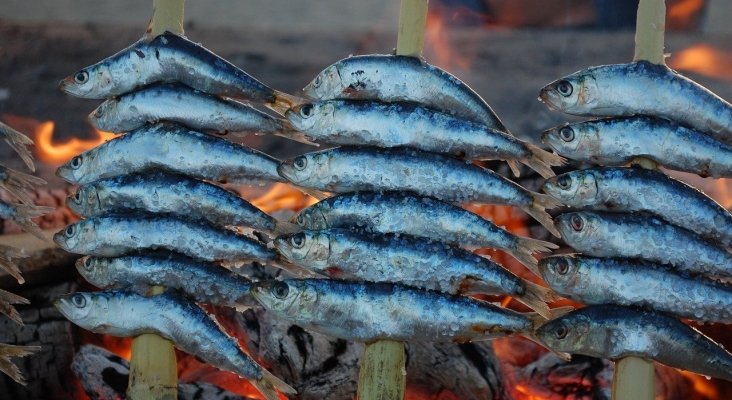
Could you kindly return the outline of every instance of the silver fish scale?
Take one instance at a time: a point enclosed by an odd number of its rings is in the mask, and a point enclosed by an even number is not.
[[[539,339],[551,347],[554,351],[565,352],[615,360],[630,356],[640,357],[657,361],[668,366],[694,372],[699,374],[732,381],[732,355],[719,345],[698,331],[673,318],[660,313],[613,305],[597,305],[579,309],[550,321],[539,327],[536,333]],[[563,333],[562,338],[558,338],[557,332]]]
[[[156,169],[179,173],[195,178],[221,182],[280,182],[284,180],[277,173],[278,160],[256,150],[205,134],[170,124],[158,124],[153,126],[145,127],[109,141],[80,155],[81,167],[74,168],[75,158],[58,168],[57,174],[71,183],[84,184],[103,178]]]
[[[652,213],[675,225],[683,227],[703,236],[720,242],[727,246],[732,245],[732,215],[720,205],[698,189],[672,178],[660,172],[638,168],[595,168],[570,172],[564,175],[572,180],[571,190],[563,190],[555,184],[562,176],[549,180],[544,187],[546,192],[569,206],[578,207],[589,207],[600,210],[621,211],[643,211]]]
[[[555,219],[565,241],[572,247],[580,252],[599,257],[622,257],[639,258],[674,265],[677,269],[717,277],[732,277],[732,255],[723,248],[705,240],[688,230],[669,224],[658,218],[646,216],[600,212],[579,212],[562,214]],[[572,226],[572,217],[581,216],[584,226],[581,232],[577,232]]]
[[[576,255],[572,257],[557,256],[544,258],[540,262],[542,273],[546,282],[561,295],[588,305],[597,304],[612,304],[641,306],[702,322],[732,323],[732,287],[707,278],[680,273],[664,265],[629,259],[605,259]],[[560,274],[551,266],[560,258],[571,265],[569,274]]]
[[[568,125],[575,131],[575,139],[570,142],[563,141],[558,135],[559,127],[544,134],[544,140],[557,152],[578,161],[585,161],[607,165],[624,165],[638,157],[648,158],[668,168],[713,177],[732,177],[732,147],[719,142],[703,134],[662,119],[650,117],[631,117],[627,118],[613,118],[588,121]]]
[[[144,174],[134,174],[102,179],[78,188],[78,196],[69,197],[66,204],[78,215],[89,217],[129,210],[134,210],[175,215],[184,218],[207,221],[218,226],[245,226],[268,232],[275,229],[276,221],[271,217],[232,192],[212,184],[179,175],[162,172],[152,172]]]
[[[193,129],[218,132],[265,133],[274,133],[282,130],[282,125],[280,121],[245,104],[232,100],[224,99],[180,85],[165,84],[151,86],[107,100],[89,115],[89,120],[97,129],[114,132],[127,132],[141,127],[150,122],[167,121],[179,123]]]

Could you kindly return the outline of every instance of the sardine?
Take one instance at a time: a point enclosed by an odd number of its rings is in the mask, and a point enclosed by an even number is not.
[[[613,118],[594,120],[570,124],[548,130],[542,136],[542,140],[558,153],[574,160],[606,165],[618,166],[626,164],[639,157],[648,158],[667,168],[697,174],[701,176],[724,177],[732,177],[732,146],[721,143],[710,137],[667,120],[651,117],[632,117],[628,118]]]
[[[195,304],[168,293],[149,297],[125,292],[109,291],[111,292],[76,293],[63,296],[54,302],[54,306],[69,320],[82,328],[96,333],[120,337],[132,337],[147,333],[157,334],[172,341],[180,350],[197,357],[217,368],[235,373],[240,376],[249,380],[268,400],[279,400],[278,390],[288,394],[294,394],[295,390],[261,366],[241,349],[234,338],[230,337],[207,313]]]
[[[637,357],[654,360],[668,366],[689,371],[703,375],[732,381],[732,355],[721,346],[697,330],[669,316],[660,313],[613,305],[599,305],[582,308],[549,321],[538,329],[535,336],[549,348],[555,351],[616,360],[627,357]]]
[[[77,156],[58,168],[57,175],[71,183],[78,184],[86,184],[99,179],[156,169],[178,173],[194,178],[220,182],[280,182],[285,181],[277,173],[278,160],[256,150],[229,141],[172,124],[158,124],[151,126],[147,126],[113,139]]]
[[[537,315],[523,314],[496,306],[479,300],[385,283],[367,283],[347,282],[324,279],[308,279],[304,280],[262,281],[253,284],[252,294],[266,309],[301,327],[341,339],[366,342],[384,339],[411,342],[464,342],[488,340],[494,338],[530,332],[535,324],[544,318]]]
[[[100,216],[82,220],[68,226],[54,235],[54,241],[65,250],[73,253],[106,257],[115,257],[125,255],[138,250],[171,250],[200,260],[211,261],[249,261],[256,260],[264,262],[276,261],[278,257],[275,252],[267,248],[264,244],[232,231],[224,229],[202,222],[195,222],[163,215],[147,214],[133,214],[135,215]]]
[[[65,92],[78,97],[94,99],[102,99],[124,94],[144,86],[158,82],[180,82],[195,89],[211,94],[263,103],[274,103],[276,96],[275,91],[232,64],[211,52],[202,46],[174,33],[167,32],[152,38],[144,38],[125,49],[97,63],[80,70],[59,82],[59,88]]]
[[[474,121],[504,132],[509,132],[495,113],[481,96],[455,76],[418,58],[406,56],[378,55],[362,55],[345,58],[327,67],[314,78],[303,90],[307,96],[320,100],[343,99],[366,100],[377,100],[386,102],[409,101],[418,103]]]
[[[273,241],[276,249],[289,260],[316,272],[337,279],[395,283],[452,294],[499,294],[511,296],[549,319],[551,315],[546,302],[555,299],[550,290],[520,278],[498,264],[471,252],[442,243],[404,235],[358,233],[342,229],[332,229],[320,231],[306,231],[279,237]]]
[[[255,133],[268,134],[281,133],[284,129],[282,121],[274,118],[245,104],[232,100],[224,99],[180,85],[166,85],[149,86],[140,90],[106,100],[89,114],[88,118],[92,125],[101,130],[112,132],[127,132],[140,128],[149,123],[164,121],[179,123],[189,128],[206,132],[224,133]]]
[[[32,234],[42,240],[48,240],[42,232],[38,225],[30,219],[41,216],[54,211],[53,207],[40,206],[29,204],[13,204],[0,200],[0,219],[9,220],[15,223],[25,231]]]
[[[0,121],[0,136],[20,157],[28,168],[33,172],[35,172],[35,168],[32,154],[28,147],[34,144],[33,140],[25,135]]]
[[[659,172],[641,168],[594,168],[569,172],[548,180],[542,187],[544,192],[572,207],[600,210],[634,212],[638,211],[652,213],[675,225],[683,227],[703,236],[728,246],[732,246],[732,215],[723,207],[702,192],[693,187]]]
[[[41,346],[22,346],[0,343],[0,371],[7,375],[17,383],[25,386],[26,382],[19,369],[16,365],[12,363],[11,358],[25,357],[41,350]]]
[[[481,203],[517,206],[529,214],[554,234],[558,234],[546,209],[555,207],[561,204],[549,196],[532,192],[492,171],[450,156],[404,148],[383,149],[367,147],[341,147],[306,154],[281,163],[278,169],[280,175],[296,185],[329,192],[340,193],[358,191],[411,191],[419,195],[430,196],[447,201],[461,203]]]
[[[33,205],[33,200],[28,192],[34,190],[36,186],[41,186],[46,184],[47,182],[40,178],[11,169],[0,164],[0,188],[4,189],[14,196],[24,204]]]
[[[344,228],[365,230],[366,232],[407,234],[470,248],[490,247],[505,250],[530,269],[537,271],[537,263],[532,254],[549,252],[559,247],[552,243],[530,238],[517,236],[497,226],[490,221],[460,207],[428,197],[421,197],[405,192],[362,192],[337,195],[321,201],[300,211],[294,219],[297,224],[307,229],[318,230],[333,228]]]
[[[17,280],[19,284],[25,283],[25,281],[21,274],[20,270],[14,261],[17,259],[27,258],[28,256],[23,249],[4,245],[0,245],[0,269],[6,272]]]
[[[0,313],[1,313],[9,318],[13,321],[20,325],[24,325],[21,316],[13,305],[17,305],[20,304],[25,305],[29,304],[29,300],[23,297],[7,291],[0,288]]]
[[[285,116],[293,126],[308,137],[321,142],[337,145],[366,145],[380,147],[392,147],[405,146],[427,151],[451,154],[473,160],[488,160],[499,159],[507,162],[516,176],[520,174],[519,161],[546,177],[555,176],[550,167],[563,165],[563,158],[534,146],[500,130],[411,103],[385,103],[368,101],[330,100],[319,102],[301,104],[286,112]]]
[[[732,144],[732,105],[701,85],[677,73],[664,65],[659,65],[644,61],[637,61],[633,63],[598,66],[582,70],[549,84],[540,91],[539,98],[550,107],[573,115],[588,116],[616,116],[653,115],[674,121],[709,135],[721,142]]]
[[[234,193],[215,185],[183,176],[164,172],[150,172],[150,173],[126,175],[102,179],[82,186],[72,195],[68,197],[66,204],[76,214],[85,217],[91,217],[129,211],[144,211],[152,213],[163,213],[196,220],[203,220],[218,226],[246,226],[269,234],[275,232],[293,232],[296,228],[291,223],[274,219]]]
[[[237,275],[218,265],[200,261],[174,254],[156,254],[154,255],[140,255],[109,258],[86,256],[77,260],[76,268],[86,281],[101,289],[131,289],[140,294],[147,294],[152,286],[158,285],[176,289],[182,292],[188,297],[199,303],[233,307],[242,310],[259,305],[250,294],[251,282],[242,276]]]
[[[732,277],[732,255],[723,248],[702,238],[690,231],[670,224],[656,217],[639,215],[584,211],[562,214],[556,218],[557,226],[567,244],[580,252],[597,257],[617,257],[638,258],[673,265],[679,270],[716,277]]]
[[[613,304],[642,307],[673,314],[680,317],[705,322],[732,323],[732,287],[711,279],[678,272],[667,266],[633,259],[597,258],[579,255],[562,255],[543,258],[539,263],[542,275],[547,283],[560,294],[568,298],[587,304]]]

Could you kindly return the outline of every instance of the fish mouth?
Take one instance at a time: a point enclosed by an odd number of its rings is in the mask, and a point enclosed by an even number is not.
[[[551,111],[555,111],[559,109],[558,105],[555,103],[556,99],[554,92],[551,85],[550,85],[541,89],[539,93],[538,100],[547,106]]]
[[[59,90],[63,91],[65,93],[69,94],[73,94],[73,93],[70,89],[70,88],[73,84],[73,79],[71,76],[64,78],[58,82],[57,86]]]
[[[286,160],[282,162],[277,167],[277,171],[280,176],[286,180],[295,183],[299,183],[300,181],[295,179],[294,168],[294,160]]]

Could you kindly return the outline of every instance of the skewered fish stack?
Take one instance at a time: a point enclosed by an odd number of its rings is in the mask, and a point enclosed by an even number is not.
[[[558,204],[548,196],[534,193],[469,160],[505,159],[518,176],[520,162],[547,176],[554,176],[550,167],[561,164],[563,159],[512,136],[484,100],[457,78],[412,56],[369,55],[346,58],[324,69],[304,90],[312,100],[285,111],[285,116],[303,140],[343,146],[306,154],[283,162],[277,171],[297,187],[336,194],[300,212],[294,221],[305,230],[278,237],[273,243],[288,260],[334,280],[292,280],[256,283],[252,294],[268,309],[308,329],[346,339],[369,342],[381,339],[404,341],[470,341],[531,332],[535,318],[461,295],[500,294],[513,296],[545,317],[551,315],[546,303],[554,297],[549,290],[514,275],[500,265],[470,252],[465,248],[490,247],[505,250],[538,274],[533,253],[550,251],[554,244],[516,236],[455,204],[472,202],[518,206],[556,233],[545,208]]]
[[[269,400],[278,399],[278,392],[294,393],[293,389],[255,362],[196,302],[248,309],[256,302],[249,296],[251,282],[221,266],[253,261],[294,269],[262,241],[239,232],[246,228],[269,236],[289,231],[294,225],[273,218],[216,183],[233,182],[245,184],[283,181],[277,173],[278,161],[265,154],[213,135],[217,133],[282,133],[283,122],[230,97],[258,104],[275,105],[276,92],[216,55],[178,35],[167,33],[151,38],[146,37],[121,52],[84,69],[62,81],[61,89],[75,96],[106,100],[88,117],[95,127],[122,135],[76,157],[58,169],[58,176],[81,187],[68,200],[69,207],[85,219],[55,234],[54,240],[69,252],[86,255],[77,262],[77,269],[89,282],[107,291],[71,294],[58,300],[56,305],[72,322],[95,332],[121,336],[155,333],[174,342],[177,347],[211,364],[249,379]],[[161,295],[145,297],[153,285],[173,289]]]
[[[551,108],[575,115],[605,118],[566,125],[548,130],[542,138],[558,153],[568,158],[604,166],[570,172],[547,180],[544,191],[577,211],[563,213],[556,218],[557,226],[567,244],[583,254],[547,257],[539,263],[542,274],[549,285],[563,296],[591,305],[550,322],[538,329],[537,336],[555,351],[583,354],[613,359],[634,356],[655,360],[664,364],[727,380],[732,379],[732,355],[705,336],[671,316],[702,322],[731,323],[732,287],[719,280],[729,280],[732,273],[732,254],[728,251],[732,237],[732,217],[729,212],[699,190],[657,171],[622,166],[639,158],[649,159],[663,167],[717,178],[732,176],[732,106],[705,88],[665,66],[638,60],[634,63],[594,67],[575,73],[550,84],[541,91],[540,98]]]
[[[0,218],[13,221],[25,231],[43,240],[48,240],[42,233],[40,229],[31,219],[51,212],[53,208],[34,205],[28,193],[34,186],[47,184],[43,179],[27,174],[0,165],[0,186],[21,202],[19,203],[7,203],[0,200]],[[11,377],[15,381],[21,384],[26,383],[17,366],[12,363],[11,358],[27,356],[39,350],[40,346],[20,346],[0,343],[0,371]],[[1,122],[0,123],[0,136],[14,151],[31,171],[35,173],[35,168],[32,155],[27,146],[32,145],[33,141],[23,134]],[[24,250],[0,244],[0,269],[12,276],[21,284],[25,282],[15,260],[24,257]],[[21,317],[13,304],[29,304],[27,299],[0,288],[0,312],[18,324],[23,325]]]

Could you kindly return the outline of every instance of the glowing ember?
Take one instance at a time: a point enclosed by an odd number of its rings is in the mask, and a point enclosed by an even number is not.
[[[687,71],[697,73],[704,76],[722,80],[732,81],[732,52],[715,48],[707,44],[698,44],[674,54],[668,61],[669,66],[680,71]]]
[[[681,375],[692,382],[694,390],[698,396],[697,398],[701,400],[714,399],[719,398],[719,389],[715,383],[711,379],[686,371],[680,371]]]

